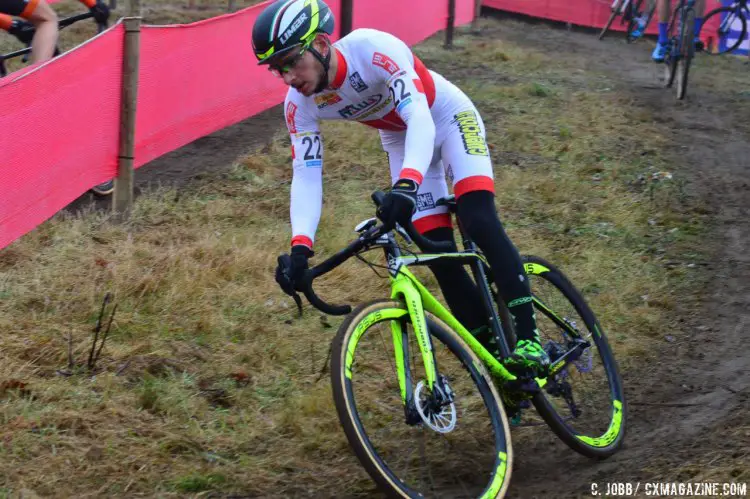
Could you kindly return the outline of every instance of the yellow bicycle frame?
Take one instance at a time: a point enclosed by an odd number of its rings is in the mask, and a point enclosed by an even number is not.
[[[495,379],[504,382],[517,379],[488,351],[480,343],[417,279],[405,266],[409,260],[414,261],[414,257],[398,257],[391,262],[392,298],[401,301],[406,304],[412,325],[413,325],[425,368],[428,387],[433,390],[437,377],[431,341],[426,322],[425,311],[431,313],[457,332],[462,339],[481,360]],[[391,325],[396,361],[397,374],[402,400],[406,403],[406,375],[404,363],[403,334],[401,322],[394,320]],[[420,255],[418,260],[423,261],[430,259],[430,255]]]

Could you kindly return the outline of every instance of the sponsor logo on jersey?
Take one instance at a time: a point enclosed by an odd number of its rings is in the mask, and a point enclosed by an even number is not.
[[[372,61],[373,65],[381,67],[386,70],[389,74],[393,75],[399,71],[401,71],[399,67],[391,58],[384,54],[376,52],[373,57]]]
[[[454,116],[454,120],[457,124],[461,133],[464,146],[466,153],[470,155],[483,156],[488,156],[488,149],[480,128],[477,116],[474,111],[465,111]]]
[[[301,14],[283,34],[279,38],[280,43],[283,44],[287,42],[300,28],[303,24],[308,18],[307,14],[303,11]]]
[[[357,120],[363,121],[372,116],[380,112],[385,108],[389,106],[392,101],[390,96],[386,100],[377,106],[357,116]]]
[[[329,93],[327,94],[317,95],[314,99],[318,109],[322,109],[332,105],[334,105],[342,101],[342,98],[338,94],[334,93]]]
[[[418,194],[417,199],[417,207],[418,211],[423,211],[435,208],[435,205],[432,193],[425,193],[423,194]]]
[[[289,102],[286,112],[286,119],[288,128],[290,133],[297,133],[295,118],[298,106],[292,102]]]
[[[360,93],[368,89],[368,86],[366,85],[358,72],[354,72],[349,78],[350,83],[356,92]]]
[[[352,104],[345,107],[338,112],[345,119],[351,119],[357,117],[366,113],[380,103],[382,99],[382,94],[377,94],[372,96],[371,96],[364,101],[357,104]]]

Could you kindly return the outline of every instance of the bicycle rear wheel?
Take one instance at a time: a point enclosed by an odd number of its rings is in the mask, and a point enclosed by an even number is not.
[[[453,402],[439,407],[430,404],[431,394],[424,381],[426,372],[408,313],[402,302],[380,300],[362,305],[353,311],[341,326],[333,343],[331,370],[333,394],[339,418],[351,447],[368,473],[387,494],[398,497],[502,497],[507,489],[511,472],[512,456],[508,423],[501,401],[493,383],[482,362],[448,326],[428,314],[427,322],[438,371],[453,397]],[[401,361],[405,378],[405,394],[400,392],[397,372]]]
[[[524,261],[532,292],[541,342],[551,359],[550,373],[540,391],[532,400],[538,414],[560,439],[574,450],[588,457],[605,458],[617,451],[624,440],[626,421],[626,403],[617,365],[606,337],[593,312],[580,293],[559,269],[539,257],[525,256]],[[521,424],[535,424],[534,415],[530,414]]]
[[[722,7],[713,10],[706,15],[704,19],[703,26],[710,26],[712,22],[716,22],[712,18],[715,16],[719,16],[720,23],[715,33],[716,52],[708,50],[708,53],[714,55],[722,55],[733,51],[737,49],[745,38],[747,34],[747,22],[744,16],[734,7]],[[733,28],[739,22],[740,32],[738,38],[727,38]],[[728,42],[722,46],[719,40],[726,38]]]
[[[678,100],[684,99],[687,91],[688,79],[690,67],[695,53],[694,31],[695,17],[695,11],[691,8],[686,11],[683,19],[680,38],[680,55],[677,66],[677,82],[676,95]]]

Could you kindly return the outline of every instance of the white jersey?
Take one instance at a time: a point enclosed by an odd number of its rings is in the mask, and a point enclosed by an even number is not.
[[[439,151],[440,145],[453,135],[455,146],[444,149],[459,149],[462,155],[475,158],[473,168],[455,177],[489,178],[491,184],[492,172],[481,119],[470,100],[463,92],[440,75],[427,69],[404,42],[389,34],[371,29],[357,29],[334,44],[338,59],[337,73],[331,86],[322,92],[306,97],[293,88],[289,88],[284,107],[287,126],[291,137],[294,173],[291,191],[291,218],[293,234],[292,244],[303,244],[312,247],[322,208],[322,171],[324,152],[319,126],[319,120],[348,120],[357,121],[380,130],[384,148],[398,160],[391,159],[392,178],[411,178],[421,185],[427,176],[438,177],[445,183]],[[430,193],[430,199],[448,193],[446,188]],[[428,205],[423,206],[430,213],[444,211]],[[472,189],[476,188],[476,181],[472,179]],[[457,170],[454,166],[452,174],[462,173]],[[482,188],[490,189],[484,180]],[[428,170],[437,171],[432,176]]]

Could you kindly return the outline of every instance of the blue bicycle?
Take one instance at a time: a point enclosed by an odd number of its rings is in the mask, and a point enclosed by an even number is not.
[[[750,19],[750,7],[747,0],[738,0],[733,2],[731,6],[727,6],[715,9],[707,14],[704,19],[704,26],[710,26],[712,21],[712,16],[718,16],[721,21],[713,39],[719,43],[713,47],[716,50],[709,50],[708,54],[719,55],[731,52],[737,49],[741,44],[747,35],[747,20]],[[736,39],[733,33],[737,34]]]
[[[687,88],[689,71],[696,49],[694,28],[696,15],[695,8],[695,0],[681,0],[673,13],[668,29],[668,42],[666,56],[664,60],[665,66],[665,87],[670,88],[676,80],[676,93],[678,101],[684,99]]]

